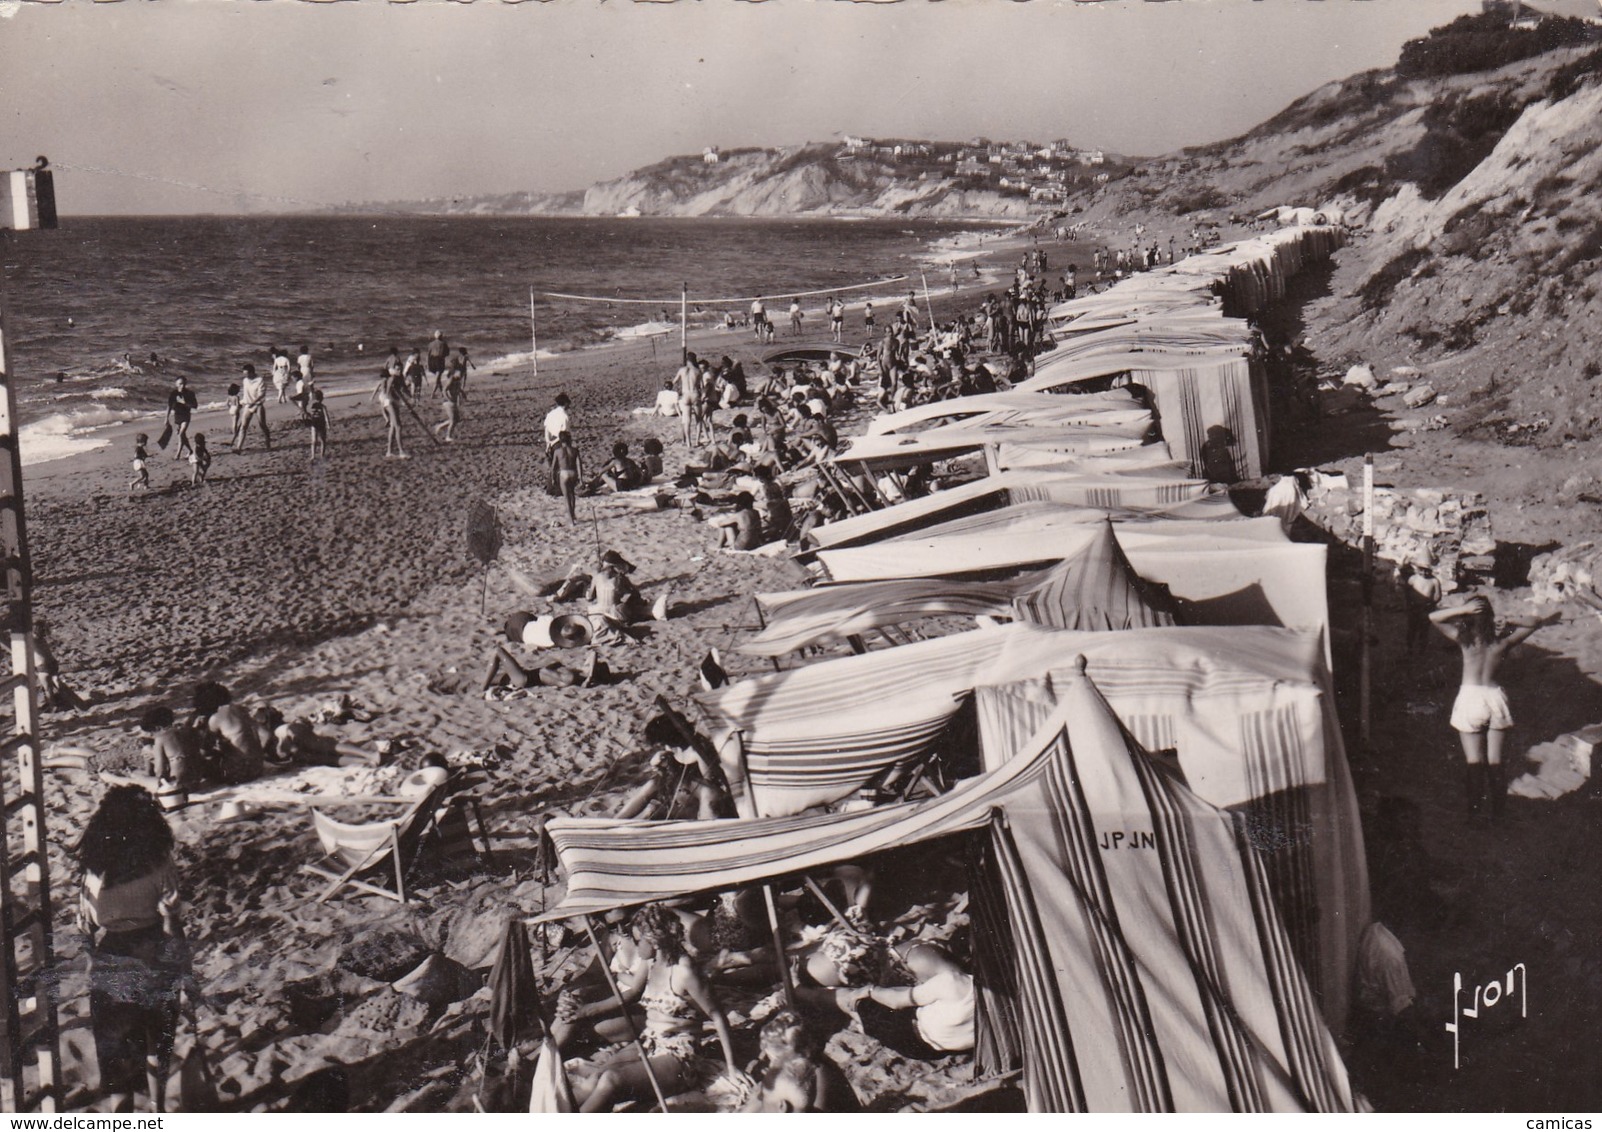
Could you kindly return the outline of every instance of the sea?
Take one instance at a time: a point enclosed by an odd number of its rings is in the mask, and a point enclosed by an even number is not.
[[[611,339],[676,332],[681,289],[687,289],[695,320],[705,323],[754,296],[850,287],[931,267],[986,230],[973,223],[899,220],[276,216],[272,217],[63,218],[57,230],[10,234],[3,246],[8,287],[10,351],[17,380],[24,461],[35,463],[102,446],[106,427],[162,409],[175,376],[186,375],[204,405],[221,404],[244,361],[266,367],[269,347],[311,347],[320,379],[376,375],[390,347],[421,345],[438,329],[485,371],[527,363],[535,349],[542,355],[590,347]],[[648,301],[645,305],[552,298],[542,292]],[[905,293],[901,283],[878,289],[884,295]],[[875,291],[850,291],[844,298],[871,297]]]

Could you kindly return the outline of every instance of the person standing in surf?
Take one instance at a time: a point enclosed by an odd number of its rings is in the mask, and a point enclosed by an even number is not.
[[[466,357],[464,348],[461,357],[463,363],[459,366],[455,357],[452,358],[450,367],[447,371],[442,392],[444,415],[443,421],[434,427],[433,432],[442,442],[449,443],[453,441],[454,428],[459,423],[461,406],[465,401]]]
[[[421,348],[414,346],[407,356],[403,366],[403,377],[410,392],[410,398],[413,403],[419,402],[423,395],[425,379]],[[438,380],[436,379],[434,392],[438,393]]]
[[[198,408],[197,394],[188,389],[186,377],[180,376],[175,379],[174,389],[169,393],[166,426],[172,430],[178,442],[174,455],[174,459],[180,459],[193,448],[188,434],[193,412]]]
[[[269,350],[273,385],[276,392],[278,403],[288,403],[288,387],[291,363],[288,352],[273,345]]]
[[[427,347],[427,370],[432,379],[432,388],[435,395],[440,395],[448,356],[450,352],[448,342],[444,339],[442,331],[436,330]]]
[[[370,399],[378,402],[386,425],[386,458],[409,459],[403,448],[401,412],[405,394],[404,376],[398,368],[385,367]]]
[[[267,400],[265,379],[258,375],[253,364],[246,363],[242,368],[243,375],[240,396],[241,411],[238,428],[233,440],[232,448],[235,453],[244,451],[252,422],[258,420],[266,449],[270,451],[272,447],[266,409]]]

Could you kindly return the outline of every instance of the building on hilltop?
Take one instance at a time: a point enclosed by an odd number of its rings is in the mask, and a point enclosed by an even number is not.
[[[720,160],[720,149],[716,146],[710,146],[703,149],[702,160],[704,164],[717,164]]]

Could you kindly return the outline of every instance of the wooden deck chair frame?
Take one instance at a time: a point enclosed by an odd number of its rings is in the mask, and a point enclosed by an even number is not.
[[[323,850],[328,857],[346,865],[343,872],[311,862],[302,866],[303,871],[326,878],[331,882],[315,900],[320,905],[347,887],[407,904],[406,876],[417,858],[423,839],[433,827],[450,791],[451,783],[447,781],[432,788],[404,816],[386,821],[355,824],[338,822],[319,810],[313,810],[314,825]],[[358,875],[384,864],[387,860],[393,871],[394,888],[357,879]]]

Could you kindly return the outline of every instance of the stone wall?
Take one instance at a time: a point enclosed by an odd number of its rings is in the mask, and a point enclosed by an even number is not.
[[[1529,580],[1534,601],[1539,604],[1559,603],[1568,600],[1577,589],[1596,589],[1598,580],[1602,578],[1602,545],[1587,541],[1560,548],[1534,558],[1529,569]]]
[[[1446,593],[1457,589],[1470,576],[1489,576],[1494,567],[1495,542],[1488,512],[1481,494],[1430,489],[1374,488],[1374,532],[1376,557],[1395,565],[1428,563]],[[1307,518],[1343,543],[1361,549],[1363,535],[1363,494],[1360,482],[1350,484],[1344,475],[1324,476],[1315,472],[1305,511]]]

